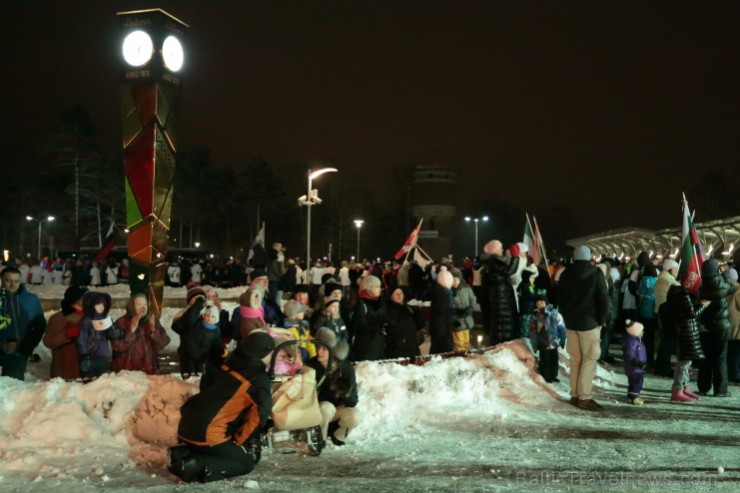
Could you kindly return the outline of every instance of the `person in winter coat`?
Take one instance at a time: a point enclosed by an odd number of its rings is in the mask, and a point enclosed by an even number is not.
[[[480,261],[485,267],[481,288],[481,306],[484,328],[490,335],[490,345],[496,345],[519,337],[520,331],[515,293],[510,281],[511,277],[518,271],[518,266],[521,259],[518,249],[512,248],[514,254],[509,261],[504,255],[502,242],[494,240],[484,245],[484,251],[480,256]]]
[[[539,353],[539,372],[548,383],[559,382],[558,375],[558,347],[564,348],[566,341],[566,329],[563,318],[553,306],[547,303],[546,293],[539,291],[535,297],[535,308],[532,315],[529,319],[529,335],[533,349]]]
[[[655,296],[654,287],[658,279],[658,273],[656,268],[650,263],[643,268],[642,274],[638,282],[637,295],[637,301],[638,319],[644,327],[643,340],[647,350],[647,365],[648,371],[653,371],[655,362],[655,340],[658,327],[655,308]]]
[[[178,439],[185,444],[169,448],[169,470],[186,482],[210,482],[251,473],[259,459],[258,448],[260,433],[266,431],[272,410],[271,384],[266,368],[275,347],[275,340],[267,333],[258,330],[249,334],[237,347],[222,366],[217,368],[209,385],[203,387],[199,393],[189,398],[180,411],[181,417],[178,427]]]
[[[517,288],[517,295],[520,318],[520,331],[521,337],[527,337],[529,330],[529,324],[531,316],[535,309],[535,301],[536,294],[535,281],[538,275],[529,270],[523,270],[520,276],[521,280]]]
[[[370,360],[378,360],[386,358],[385,344],[387,317],[386,305],[381,296],[382,289],[380,279],[372,275],[368,275],[360,279],[358,297],[352,318],[353,338],[352,352],[357,361]]]
[[[6,267],[0,276],[2,287],[0,291],[0,342],[2,346],[0,357],[1,375],[23,380],[28,360],[45,333],[47,325],[40,302],[37,296],[27,291],[26,287],[21,282],[21,274],[19,270],[13,267]]]
[[[422,330],[424,322],[418,309],[411,307],[406,303],[404,290],[399,287],[392,292],[387,305],[387,321],[386,352],[387,358],[412,358],[420,355],[419,345],[424,339]]]
[[[313,334],[323,327],[327,327],[333,331],[338,339],[350,343],[348,331],[344,320],[340,313],[340,304],[341,300],[335,297],[332,296],[325,298],[323,305],[324,305],[320,315],[315,320],[312,329]]]
[[[443,266],[438,273],[436,281],[432,287],[431,298],[429,329],[431,339],[430,354],[437,354],[449,352],[453,350],[453,341],[452,334],[453,326],[456,322],[456,315],[453,304],[452,293],[453,275]]]
[[[304,319],[307,307],[296,300],[290,300],[284,305],[285,317],[284,326],[295,340],[308,341],[312,339],[309,322]],[[313,344],[306,342],[299,345],[303,362],[316,355],[316,349]]]
[[[728,282],[720,272],[718,260],[710,259],[704,262],[702,266],[702,283],[699,293],[700,298],[712,302],[702,314],[701,321],[707,331],[701,334],[701,343],[707,358],[700,363],[697,383],[700,395],[706,395],[713,388],[715,397],[729,397],[728,386],[727,355],[728,338],[731,326],[729,318],[728,297],[735,293],[735,287]]]
[[[453,351],[460,352],[468,351],[470,344],[470,332],[475,326],[473,315],[477,301],[473,291],[463,277],[463,272],[458,269],[452,269],[453,281],[452,289],[453,297],[453,306],[455,310],[455,323],[453,323]]]
[[[126,314],[116,320],[114,324],[117,329],[119,336],[111,340],[112,354],[112,370],[116,372],[124,370],[139,371],[149,374],[159,374],[158,353],[170,343],[170,338],[161,324],[152,314],[148,314],[148,300],[144,294],[133,294],[130,299],[126,309]]]
[[[110,370],[110,361],[111,355],[110,340],[116,338],[119,334],[109,314],[112,302],[110,294],[90,291],[83,296],[83,315],[78,323],[79,333],[75,335],[67,332],[68,337],[76,336],[76,343],[80,364],[80,376],[87,379],[97,377]]]
[[[663,268],[659,275],[654,287],[655,299],[655,317],[658,323],[657,327],[656,340],[657,353],[655,361],[655,373],[662,376],[673,376],[674,373],[671,369],[671,359],[676,351],[676,340],[674,336],[675,329],[662,327],[662,322],[658,316],[662,304],[666,302],[669,289],[673,286],[679,286],[680,284],[676,278],[680,264],[671,259],[666,259],[663,264]]]
[[[627,397],[630,403],[637,406],[643,405],[644,401],[640,396],[643,384],[645,366],[647,361],[647,354],[646,347],[642,339],[644,328],[642,324],[636,321],[626,320],[626,334],[623,341],[623,349],[624,369],[628,379],[628,390]]]
[[[52,356],[50,368],[50,379],[59,377],[66,380],[74,380],[80,377],[79,358],[74,338],[67,336],[68,330],[70,335],[79,333],[78,323],[83,314],[82,299],[87,290],[85,287],[73,285],[66,289],[61,305],[61,311],[55,313],[49,318],[48,326],[43,338],[44,345],[50,349]]]
[[[256,286],[252,286],[239,296],[239,306],[235,308],[232,318],[232,324],[237,318],[239,322],[238,329],[235,333],[236,339],[245,339],[252,331],[260,329],[264,330],[268,325],[264,317],[264,310],[263,298],[265,294],[264,290]]]
[[[679,283],[670,286],[662,312],[671,316],[661,318],[662,331],[678,343],[678,354],[676,366],[674,370],[671,400],[678,402],[689,402],[698,399],[698,395],[689,390],[689,369],[693,361],[699,361],[705,358],[700,339],[700,317],[710,302],[706,300],[696,303],[692,294]]]
[[[729,281],[735,288],[735,293],[729,297],[728,304],[731,327],[728,337],[728,378],[730,382],[736,383],[740,383],[740,291],[738,281],[738,273],[736,269],[732,268],[727,271],[727,276]]]
[[[600,270],[590,264],[591,252],[587,246],[580,246],[575,249],[573,256],[574,262],[566,268],[560,276],[558,298],[560,311],[564,319],[567,330],[566,349],[571,358],[571,366],[570,381],[571,403],[582,409],[600,411],[604,408],[592,399],[593,380],[596,370],[596,364],[601,352],[600,343],[600,331],[607,319],[610,307],[606,281]]]
[[[614,363],[615,359],[609,355],[609,350],[614,333],[614,328],[619,312],[619,290],[615,283],[615,278],[619,279],[617,270],[610,267],[609,258],[607,262],[596,264],[596,267],[600,269],[604,275],[607,285],[607,291],[610,303],[609,314],[605,323],[601,330],[601,354],[598,362],[607,363]]]
[[[353,365],[346,359],[349,349],[348,343],[338,340],[332,331],[326,328],[321,328],[316,335],[316,339],[325,344],[318,344],[317,355],[305,363],[316,371],[316,380],[320,383],[318,391],[318,398],[322,416],[321,428],[324,439],[329,438],[337,446],[345,445],[346,440],[351,430],[359,424],[361,416],[356,408],[358,401],[358,394],[356,377]],[[330,356],[332,360],[329,367]]]
[[[180,358],[180,372],[184,379],[195,374],[203,374],[201,381],[202,386],[207,374],[210,376],[222,362],[225,355],[225,348],[222,341],[219,325],[220,317],[220,312],[217,306],[211,301],[207,301],[199,296],[182,317],[172,324],[172,330],[180,335],[180,345],[178,349],[178,354]]]

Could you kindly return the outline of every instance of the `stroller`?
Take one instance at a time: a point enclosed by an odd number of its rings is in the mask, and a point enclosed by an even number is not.
[[[269,373],[273,389],[272,399],[273,403],[272,417],[273,425],[262,437],[262,448],[280,449],[284,453],[295,453],[300,452],[312,456],[320,455],[325,445],[320,426],[322,419],[318,398],[318,386],[322,383],[316,381],[315,369],[301,364],[299,359],[293,362],[301,367],[293,374],[281,374],[279,364],[276,372],[276,364],[279,363],[278,358],[293,351],[298,355],[300,348],[312,344],[322,345],[331,353],[331,348],[319,340],[288,340],[276,346],[271,359]],[[328,367],[327,373],[332,369]],[[330,356],[329,365],[332,361]]]

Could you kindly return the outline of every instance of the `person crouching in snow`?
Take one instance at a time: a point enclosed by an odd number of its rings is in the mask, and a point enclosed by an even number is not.
[[[158,353],[170,343],[170,338],[166,333],[164,328],[153,314],[148,314],[148,300],[144,294],[133,294],[127,306],[125,315],[116,320],[114,326],[118,328],[119,336],[111,341],[111,346],[113,351],[112,362],[112,370],[117,372],[123,370],[142,371],[148,374],[159,374]]]
[[[249,474],[259,461],[259,436],[266,428],[272,412],[271,383],[266,368],[275,347],[275,339],[263,331],[257,329],[237,344],[237,348],[221,367],[217,368],[209,385],[203,387],[199,393],[189,398],[181,408],[181,419],[178,426],[178,438],[183,444],[168,448],[169,465],[168,470],[186,482],[209,482]]]
[[[644,371],[647,360],[647,352],[646,347],[642,339],[644,332],[644,327],[641,323],[634,321],[626,320],[626,333],[623,344],[624,369],[628,379],[628,400],[634,405],[638,406],[644,404],[644,400],[640,396],[643,385]]]
[[[566,329],[562,315],[551,305],[547,304],[547,294],[539,290],[534,298],[535,308],[529,320],[530,339],[534,350],[539,352],[539,372],[548,383],[559,382],[558,376],[558,347],[564,348],[566,340]]]
[[[337,342],[337,338],[334,332],[328,328],[322,328],[317,331],[315,339],[323,342],[326,346],[317,343],[317,355],[305,363],[316,371],[316,381],[320,382],[318,399],[322,416],[321,428],[324,439],[328,436],[336,446],[343,446],[348,435],[359,423],[360,415],[356,408],[358,401],[358,395],[355,371],[353,366],[346,358],[349,352],[349,345],[344,341]],[[327,374],[327,368],[329,364],[330,352],[326,347],[330,347],[332,356],[331,372]]]

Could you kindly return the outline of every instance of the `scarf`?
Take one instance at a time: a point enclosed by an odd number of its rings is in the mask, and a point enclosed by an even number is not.
[[[363,290],[360,290],[359,294],[361,299],[371,300],[375,300],[379,299],[379,296],[374,296],[368,292]]]
[[[254,309],[250,307],[246,306],[240,306],[240,312],[243,318],[249,318],[258,319],[261,323],[262,327],[267,325],[264,319],[264,308],[260,307],[259,309]]]

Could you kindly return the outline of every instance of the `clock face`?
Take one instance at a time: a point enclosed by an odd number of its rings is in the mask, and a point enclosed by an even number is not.
[[[151,37],[143,31],[134,31],[127,35],[123,42],[122,49],[124,58],[127,63],[136,67],[144,65],[151,59],[153,52],[153,43]]]
[[[182,68],[184,60],[184,52],[180,42],[175,36],[168,36],[164,41],[162,48],[162,54],[165,65],[170,71],[175,72],[179,71]]]

